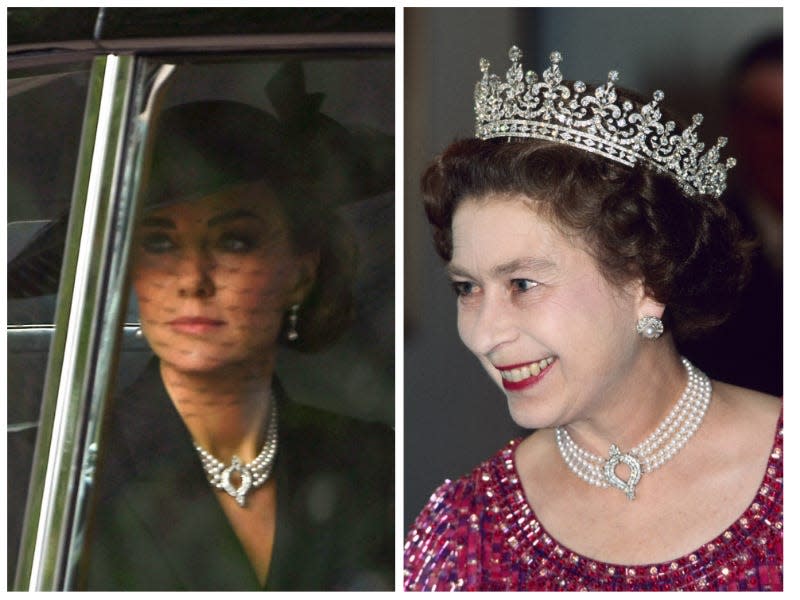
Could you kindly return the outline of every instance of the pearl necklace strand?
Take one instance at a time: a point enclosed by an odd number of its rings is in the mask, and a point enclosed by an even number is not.
[[[198,453],[210,484],[215,488],[222,489],[235,498],[240,507],[244,507],[246,494],[252,489],[257,488],[267,481],[271,473],[277,451],[278,439],[278,429],[277,406],[275,402],[270,401],[270,415],[265,442],[258,456],[245,466],[238,457],[234,455],[230,465],[225,464],[195,442],[194,447]],[[235,487],[231,481],[231,476],[237,472],[241,481],[239,487]]]
[[[634,500],[635,488],[643,473],[649,473],[658,468],[675,456],[685,445],[698,429],[707,411],[711,398],[711,382],[705,374],[682,356],[681,360],[687,371],[688,379],[686,388],[669,414],[651,435],[628,453],[622,453],[616,444],[611,445],[608,459],[598,456],[578,446],[564,427],[557,427],[555,431],[557,445],[562,457],[572,472],[585,481],[600,488],[616,487],[624,491],[630,500]],[[615,475],[616,465],[625,463],[630,468],[630,477],[626,482]]]

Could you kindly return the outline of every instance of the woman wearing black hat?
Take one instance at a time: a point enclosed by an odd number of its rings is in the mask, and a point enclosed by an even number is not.
[[[91,589],[372,589],[392,586],[393,437],[389,429],[290,402],[274,373],[281,345],[313,351],[334,340],[352,322],[354,259],[353,242],[333,209],[343,202],[389,189],[392,177],[382,177],[366,152],[371,146],[317,111],[319,100],[305,94],[298,64],[285,67],[267,88],[280,119],[248,105],[226,101],[186,103],[164,111],[158,120],[144,214],[135,239],[132,282],[138,299],[143,333],[157,358],[141,379],[117,399],[100,479],[87,586]]]

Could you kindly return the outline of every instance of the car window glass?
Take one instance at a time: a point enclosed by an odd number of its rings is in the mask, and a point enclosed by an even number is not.
[[[8,348],[7,426],[8,434],[8,563],[9,585],[13,579],[37,426],[53,325],[61,262],[89,79],[89,62],[23,72],[10,70],[8,74],[7,133],[7,240],[8,296],[7,300]]]
[[[393,441],[390,428],[394,415],[394,63],[389,52],[335,52],[251,57],[145,59],[148,68],[163,62],[176,65],[151,116],[152,146],[141,164],[141,208],[132,248],[131,295],[109,425],[101,445],[95,523],[88,548],[89,566],[83,585],[91,589],[168,588],[183,576],[181,566],[191,554],[199,577],[235,579],[245,589],[253,582],[247,558],[216,507],[174,397],[174,387],[164,386],[164,366],[182,372],[227,372],[260,352],[274,368],[272,395],[293,406],[310,406],[325,412],[291,412],[296,431],[279,433],[279,459],[313,465],[330,442],[316,415],[366,424],[363,435],[340,436],[323,467],[306,472],[280,489],[286,526],[277,532],[267,587],[297,585],[306,589],[344,588],[391,589],[393,585]],[[318,555],[304,580],[292,576],[302,543],[312,533],[346,540],[339,551]],[[286,440],[305,430],[305,444]],[[348,456],[347,468],[334,452]]]

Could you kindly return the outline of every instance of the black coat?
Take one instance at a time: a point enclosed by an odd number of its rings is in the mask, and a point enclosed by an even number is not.
[[[208,483],[188,433],[165,390],[158,371],[157,361],[153,361],[141,379],[119,398],[113,410],[108,445],[98,484],[97,516],[90,534],[88,580],[83,584],[91,590],[258,590],[258,581],[244,551]],[[394,510],[393,495],[394,456],[392,431],[384,425],[367,423],[289,402],[278,385],[275,392],[279,408],[279,449],[273,477],[277,478],[277,526],[266,590],[393,589]]]

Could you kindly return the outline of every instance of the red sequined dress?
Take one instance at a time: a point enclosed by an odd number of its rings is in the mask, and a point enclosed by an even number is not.
[[[630,566],[605,563],[590,559],[570,551],[547,533],[526,501],[513,458],[519,440],[515,440],[468,475],[454,482],[447,481],[437,489],[409,532],[404,551],[404,586],[406,590],[609,590],[781,590],[783,555],[782,450],[783,417],[778,422],[774,444],[760,488],[747,510],[719,536],[687,555],[666,563]]]

